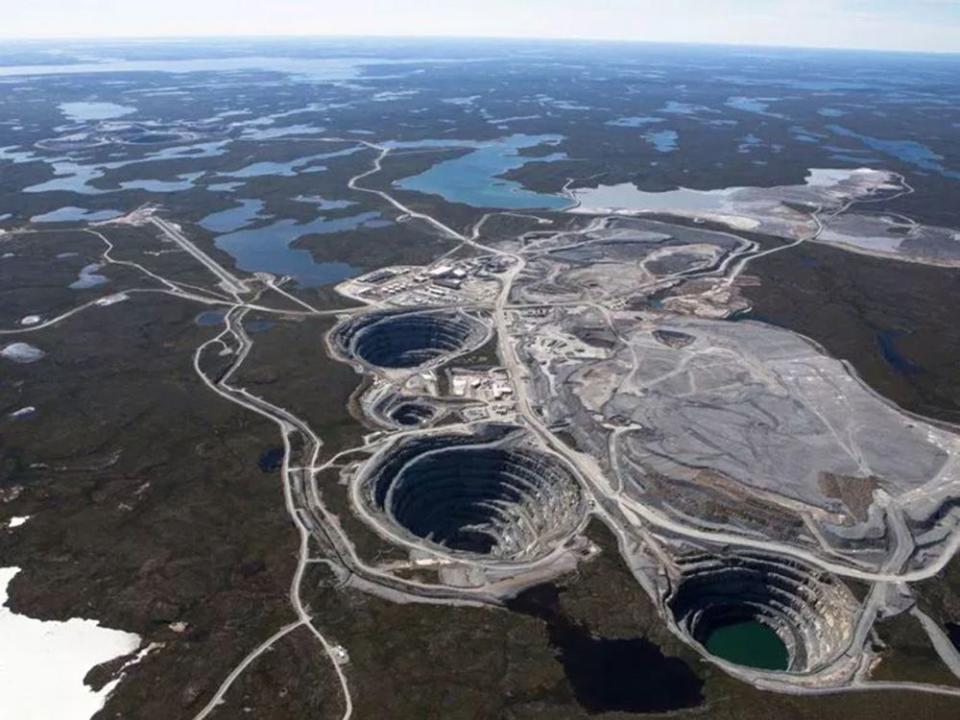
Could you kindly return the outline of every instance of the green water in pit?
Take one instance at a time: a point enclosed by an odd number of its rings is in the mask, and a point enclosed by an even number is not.
[[[788,669],[789,659],[787,650],[781,639],[769,626],[754,620],[750,620],[717,627],[711,632],[706,642],[706,649],[713,655],[736,664],[759,669],[779,671]]]

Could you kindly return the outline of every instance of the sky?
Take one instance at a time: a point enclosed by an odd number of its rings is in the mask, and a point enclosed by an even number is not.
[[[960,0],[152,0],[11,0],[0,27],[0,38],[256,36],[315,35],[514,37],[621,40],[960,52]]]

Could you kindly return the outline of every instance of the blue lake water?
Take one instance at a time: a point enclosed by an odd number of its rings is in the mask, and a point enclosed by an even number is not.
[[[359,274],[363,270],[341,262],[315,262],[312,255],[308,250],[290,247],[298,238],[309,235],[326,234],[356,229],[362,227],[379,227],[383,222],[377,212],[369,212],[350,217],[333,219],[321,217],[306,223],[299,223],[291,219],[280,220],[265,226],[239,230],[218,236],[215,241],[216,246],[233,257],[238,268],[250,272],[268,272],[280,276],[292,276],[302,287],[316,287],[337,282]]]
[[[539,119],[542,115],[524,115],[520,116],[496,117],[486,117],[487,122],[493,125],[507,125],[511,123],[529,120]]]
[[[862,156],[863,155],[854,155],[843,153],[830,154],[831,159],[838,162],[860,167],[877,164],[880,161],[875,158]]]
[[[946,623],[945,626],[952,643],[960,651],[960,624],[954,623]]]
[[[850,90],[871,90],[873,86],[865,82],[828,79],[801,79],[786,77],[777,77],[769,76],[761,78],[752,78],[739,75],[726,75],[715,78],[717,82],[745,86],[756,86],[777,85],[794,89],[818,92],[826,92]]]
[[[847,154],[852,156],[861,155],[871,157],[873,156],[873,152],[869,149],[859,148],[850,148],[834,145],[824,145],[822,149],[835,153]]]
[[[712,112],[709,108],[699,105],[676,101],[668,101],[665,106],[661,108],[660,112],[671,114],[676,114],[693,116],[705,112]]]
[[[667,153],[677,150],[679,137],[678,132],[671,130],[658,131],[646,133],[643,137],[648,142],[653,145],[658,152]]]
[[[462,97],[445,98],[440,101],[452,105],[469,107],[473,105],[477,100],[481,99],[482,95],[472,95],[474,96]]]
[[[254,163],[233,171],[225,171],[218,174],[223,177],[240,178],[252,178],[268,176],[291,177],[304,173],[320,172],[326,169],[323,165],[314,165],[317,161],[350,155],[359,151],[362,146],[352,146],[345,149],[302,157],[286,162],[265,161]]]
[[[25,188],[22,192],[33,193],[60,191],[65,191],[88,195],[101,194],[108,192],[88,185],[92,181],[102,177],[104,173],[101,166],[93,165],[85,166],[71,161],[51,162],[55,177],[47,181]]]
[[[586,111],[594,109],[592,106],[582,104],[567,100],[556,100],[552,98],[544,98],[542,102],[553,107],[564,110],[581,111]]]
[[[37,157],[31,152],[13,151],[8,148],[0,148],[0,159],[11,159],[16,163],[40,160],[47,163],[54,172],[54,177],[47,181],[25,188],[24,192],[33,193],[63,191],[89,195],[102,194],[111,190],[101,190],[89,184],[93,181],[105,176],[106,171],[138,164],[166,160],[188,158],[207,158],[223,154],[229,141],[218,141],[191,145],[166,148],[147,154],[145,158],[87,165],[59,158],[51,160]],[[134,179],[134,183],[149,182]],[[183,181],[187,176],[179,176]]]
[[[730,108],[746,112],[773,117],[782,118],[783,116],[776,113],[772,113],[768,111],[770,103],[779,98],[754,98],[738,96],[728,98],[724,105]]]
[[[71,206],[67,206],[42,214],[31,217],[31,222],[38,223],[69,222],[91,222],[107,220],[118,217],[124,213],[116,210],[107,210],[93,211]]]
[[[861,134],[847,128],[837,125],[830,125],[827,129],[839,136],[857,139],[865,145],[879,152],[916,167],[934,172],[950,178],[960,180],[960,171],[956,171],[946,168],[943,164],[944,158],[922,143],[912,140],[894,140],[877,138]]]
[[[90,264],[81,269],[77,280],[70,284],[68,288],[76,290],[92,288],[104,284],[108,282],[108,278],[96,272],[101,269],[102,265],[98,264]]]
[[[230,140],[217,140],[212,142],[198,143],[191,145],[178,145],[153,152],[146,156],[145,160],[178,160],[185,157],[198,158],[217,157],[226,153]],[[135,160],[132,162],[143,162]]]
[[[230,139],[161,148],[141,158],[100,163],[85,164],[61,157],[49,159],[38,156],[31,151],[17,150],[13,147],[0,148],[0,160],[12,160],[15,164],[37,161],[46,163],[52,170],[54,176],[49,180],[24,188],[23,192],[36,193],[62,191],[86,195],[95,195],[116,191],[99,189],[90,183],[105,177],[108,171],[131,166],[169,160],[196,159],[215,157],[226,153]],[[325,167],[310,164],[321,159],[339,157],[357,152],[362,146],[351,146],[344,149],[300,158],[284,163],[268,162],[256,163],[232,172],[221,173],[221,176],[247,178],[269,176],[292,176],[302,173],[323,171]],[[144,190],[158,193],[183,191],[191,188],[204,173],[186,173],[178,176],[176,180],[136,179],[122,182],[119,189],[134,190]],[[233,189],[233,185],[224,183],[211,189]]]
[[[205,174],[202,172],[179,175],[177,180],[136,180],[121,182],[120,187],[125,190],[142,190],[150,192],[163,193],[184,191],[192,187],[197,179]]]
[[[199,224],[206,229],[216,233],[229,233],[244,228],[260,218],[260,214],[263,207],[263,202],[256,199],[244,199],[239,201],[239,205],[225,210],[212,213],[203,218]]]
[[[751,133],[742,138],[738,146],[738,153],[749,153],[755,148],[763,145],[762,139]]]
[[[264,473],[274,472],[278,470],[282,467],[285,451],[283,447],[276,447],[265,450],[262,454],[258,462],[259,467]]]
[[[307,196],[301,195],[293,198],[295,201],[314,205],[320,210],[331,210],[342,209],[357,204],[353,201],[347,200],[330,200],[318,195],[312,196]]]
[[[662,118],[643,116],[630,116],[609,121],[604,124],[617,127],[624,127],[633,128],[642,127],[646,125],[665,122]]]
[[[194,320],[197,325],[203,327],[219,327],[225,324],[226,311],[220,310],[210,310],[199,313]],[[246,331],[251,334],[255,334],[267,331],[275,326],[275,322],[267,319],[246,319],[243,324]]]
[[[153,160],[162,160],[188,158],[206,158],[220,156],[227,152],[227,145],[232,141],[226,140],[221,140],[181,146],[167,147],[149,154],[142,160],[128,161],[128,164]]]
[[[810,143],[817,143],[821,140],[826,138],[828,136],[807,129],[801,126],[791,126],[790,131],[794,139],[799,142]]]
[[[59,110],[71,121],[92,121],[112,119],[125,116],[137,112],[137,108],[106,102],[64,102],[59,105]]]
[[[265,140],[274,139],[298,135],[304,135],[319,134],[325,132],[326,128],[319,126],[307,124],[299,124],[287,126],[251,129],[244,131],[243,138],[250,140]]]
[[[570,205],[570,201],[562,196],[538,193],[524,188],[519,183],[501,178],[502,174],[531,162],[552,162],[567,158],[564,153],[556,153],[541,157],[523,157],[519,150],[559,142],[562,138],[557,135],[534,135],[517,134],[489,142],[431,140],[388,144],[399,149],[435,147],[469,147],[474,149],[463,157],[439,162],[421,174],[399,180],[394,184],[401,189],[442,196],[445,200],[480,208],[523,209],[560,209]]]
[[[922,372],[922,368],[903,355],[898,346],[898,339],[906,334],[902,331],[894,330],[883,330],[876,334],[877,341],[884,359],[899,375],[910,375]]]
[[[301,173],[320,172],[325,170],[326,166],[309,166],[314,158],[304,158],[286,163],[270,161],[263,161],[251,164],[234,171],[219,174],[225,177],[246,178],[244,179],[270,176],[275,177],[292,177]]]
[[[226,311],[211,310],[202,312],[195,317],[195,323],[200,326],[205,327],[212,327],[224,325]]]
[[[176,142],[183,139],[183,135],[173,132],[145,132],[138,134],[133,134],[123,138],[122,142],[135,145],[141,145],[160,144]]]
[[[108,73],[127,73],[138,72],[161,73],[219,72],[260,70],[287,73],[311,81],[349,80],[357,77],[364,64],[398,64],[415,60],[392,60],[384,58],[351,58],[345,57],[325,58],[274,57],[268,56],[250,55],[241,57],[212,57],[164,59],[121,59],[104,57],[95,61],[62,64],[10,65],[0,66],[0,76],[27,76]]]

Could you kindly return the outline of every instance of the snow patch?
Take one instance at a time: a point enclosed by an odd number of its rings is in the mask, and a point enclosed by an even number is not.
[[[65,621],[42,621],[16,614],[6,607],[8,586],[21,568],[0,568],[0,642],[0,687],[4,716],[21,720],[87,720],[101,709],[118,681],[111,682],[97,693],[84,684],[84,677],[94,666],[137,651],[142,643],[138,635],[101,627],[97,621],[76,618]]]
[[[109,296],[96,300],[95,305],[103,307],[108,306],[128,300],[129,296],[124,293],[119,293],[114,295]]]
[[[20,342],[16,342],[6,345],[0,352],[0,356],[18,363],[25,364],[33,363],[45,357],[45,353],[38,348],[29,344]]]

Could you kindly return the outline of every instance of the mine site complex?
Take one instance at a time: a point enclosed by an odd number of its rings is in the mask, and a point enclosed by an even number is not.
[[[389,267],[343,283],[337,290],[370,306],[343,319],[327,337],[331,352],[372,379],[358,403],[382,429],[366,438],[370,458],[342,470],[357,512],[385,538],[410,550],[410,564],[394,568],[430,570],[431,582],[397,583],[394,591],[493,603],[589,558],[592,550],[580,534],[590,514],[615,531],[621,553],[674,632],[725,670],[766,688],[800,692],[867,685],[874,660],[869,633],[877,618],[911,610],[910,582],[933,576],[950,560],[960,543],[956,499],[960,493],[960,441],[954,432],[909,415],[870,391],[848,365],[832,359],[806,337],[749,321],[723,322],[745,306],[739,288],[751,282],[749,263],[767,251],[734,233],[576,207],[573,215],[527,215],[525,231],[511,237],[498,227],[498,215],[485,215],[462,240],[462,259],[447,257],[427,267]],[[812,174],[808,186],[752,193],[745,219],[795,242],[819,242],[823,228],[881,196],[910,191],[897,176],[856,171]],[[736,621],[754,621],[772,630],[786,649],[784,667],[765,671],[729,663],[705,650],[712,629]],[[466,370],[449,366],[493,338],[497,349],[488,366]],[[859,599],[844,583],[849,579],[868,588]]]

